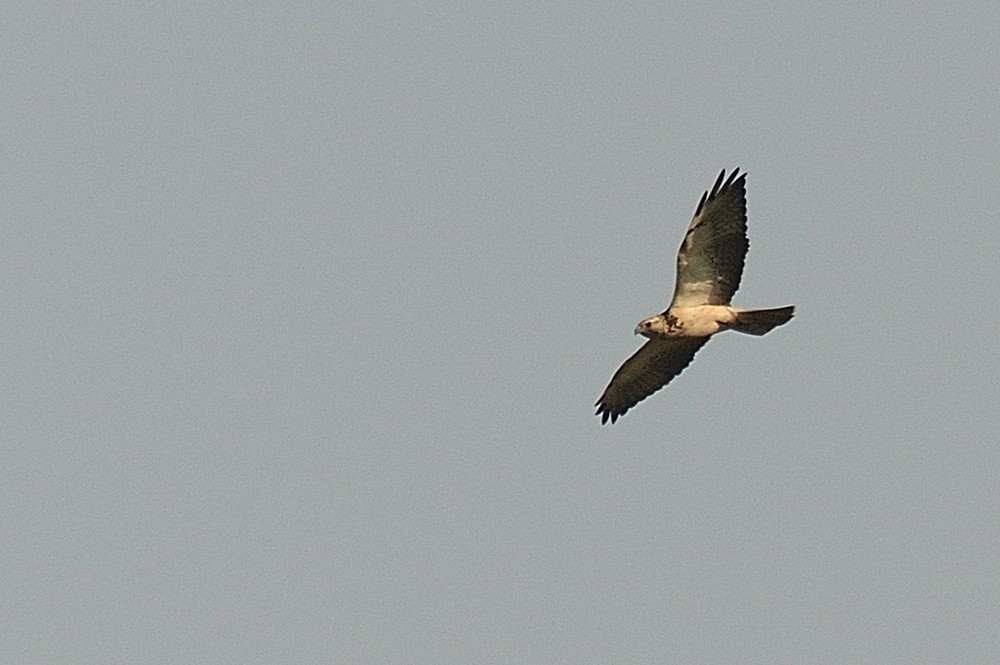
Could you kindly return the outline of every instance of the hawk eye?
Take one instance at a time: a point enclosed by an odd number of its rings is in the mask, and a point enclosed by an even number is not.
[[[646,328],[650,328],[651,324],[651,322],[647,321],[642,325]]]

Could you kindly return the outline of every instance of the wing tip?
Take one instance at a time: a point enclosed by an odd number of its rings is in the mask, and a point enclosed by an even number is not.
[[[740,167],[735,167],[727,179],[726,176],[726,169],[721,170],[714,184],[710,190],[705,190],[697,207],[694,216],[700,215],[706,204],[714,199],[735,185],[739,185],[745,188],[746,173],[740,173]]]
[[[735,167],[722,186],[722,190],[727,189],[736,183],[745,183],[746,173],[740,173],[740,167]],[[719,177],[720,182],[723,178],[725,173],[725,169],[723,169]]]
[[[594,404],[598,408],[594,415],[601,416],[601,424],[606,425],[610,419],[612,425],[615,423],[619,416],[623,415],[628,409],[617,411],[609,407],[603,400],[603,396]]]

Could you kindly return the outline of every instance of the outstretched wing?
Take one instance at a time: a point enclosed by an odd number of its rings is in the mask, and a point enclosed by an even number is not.
[[[671,306],[728,305],[739,286],[749,245],[746,222],[745,175],[736,170],[725,180],[725,169],[721,172],[711,191],[704,193],[678,252],[676,283]]]
[[[613,423],[639,402],[663,387],[689,365],[698,350],[708,341],[709,337],[664,337],[651,339],[626,361],[616,372],[602,395],[596,403],[597,414],[602,416],[602,425],[609,420]]]

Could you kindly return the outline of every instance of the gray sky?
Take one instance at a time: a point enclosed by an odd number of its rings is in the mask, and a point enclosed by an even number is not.
[[[469,9],[468,3],[294,3],[247,10],[241,3],[7,3],[0,12],[3,145],[0,259],[3,337],[0,661],[12,663],[716,663],[980,663],[1000,661],[1000,357],[998,353],[1000,86],[997,3],[919,3],[795,12],[782,5],[515,4]],[[723,167],[747,170],[751,248],[737,305],[799,307],[795,321],[762,339],[727,333],[704,348],[684,375],[612,426],[601,427],[591,406],[620,362],[637,348],[634,323],[664,308],[672,291],[674,254],[698,199]]]

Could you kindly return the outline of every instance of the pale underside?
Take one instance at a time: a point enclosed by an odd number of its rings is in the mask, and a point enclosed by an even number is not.
[[[738,310],[728,305],[699,305],[695,306],[672,306],[668,311],[640,322],[635,332],[651,339],[655,337],[666,336],[705,337],[713,335],[729,327],[736,322]]]

